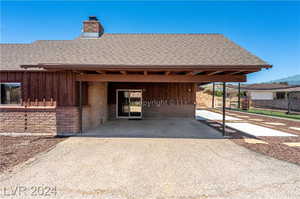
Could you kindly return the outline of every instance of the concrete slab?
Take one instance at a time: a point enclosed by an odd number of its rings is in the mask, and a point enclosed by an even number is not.
[[[265,120],[260,119],[248,119],[252,121],[256,121],[261,122]]]
[[[285,124],[284,123],[270,122],[263,122],[266,124],[277,126],[284,126]]]
[[[287,143],[283,143],[283,144],[293,147],[300,147],[300,142],[285,142]]]
[[[238,116],[238,117],[245,118],[249,118],[249,116],[239,115]]]
[[[199,120],[222,120],[223,118],[222,114],[216,113],[211,111],[203,110],[196,110],[196,119]],[[233,117],[226,115],[225,118],[225,120],[241,120],[241,119]]]
[[[300,128],[298,127],[288,127],[291,129],[300,131]]]
[[[230,127],[238,130],[242,132],[246,133],[250,135],[257,136],[298,136],[292,134],[276,130],[260,126],[254,124],[246,123],[226,123],[226,125]]]
[[[197,138],[201,139],[214,138],[216,139],[223,138],[221,134],[213,128],[205,124],[190,118],[171,118],[169,119],[154,119],[132,120],[128,120],[126,119],[109,121],[97,128],[84,132],[83,136],[102,137],[123,137],[156,138]]]
[[[266,142],[258,139],[250,138],[244,138],[244,140],[246,143],[255,144],[269,144]]]
[[[231,113],[227,113],[227,115],[236,116],[238,116],[238,114]]]

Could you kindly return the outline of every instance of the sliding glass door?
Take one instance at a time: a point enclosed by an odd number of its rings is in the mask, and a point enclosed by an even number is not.
[[[115,92],[117,92],[117,96],[116,113],[117,118],[133,118],[131,119],[138,118],[142,118],[142,90],[133,90],[123,89],[119,89]]]

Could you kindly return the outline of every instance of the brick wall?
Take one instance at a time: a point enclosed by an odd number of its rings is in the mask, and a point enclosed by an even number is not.
[[[56,124],[56,114],[54,110],[33,110],[35,111],[30,111],[24,114],[27,114],[27,125],[25,125],[26,131],[27,132],[33,133],[48,134],[55,135],[57,131]]]
[[[79,132],[79,115],[78,108],[73,106],[68,107],[48,108],[26,108],[22,107],[16,108],[0,108],[0,133],[22,133],[27,134],[50,135],[54,135],[68,133],[75,133]]]
[[[0,115],[0,132],[8,132],[23,133],[25,130],[25,125],[24,127],[25,121],[25,114],[24,112],[14,111],[7,111],[1,110]]]
[[[0,110],[0,133],[30,133],[35,134],[56,135],[57,130],[56,127],[56,114],[55,109],[26,109],[22,108],[16,109],[7,108]]]
[[[58,107],[56,110],[56,116],[57,132],[58,134],[77,133],[80,131],[79,120],[79,111],[78,107],[72,106],[68,106],[64,107]]]

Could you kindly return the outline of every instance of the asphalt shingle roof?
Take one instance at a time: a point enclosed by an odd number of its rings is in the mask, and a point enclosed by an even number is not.
[[[0,64],[0,70],[22,70],[21,65],[36,65],[40,63],[73,64],[86,64],[103,66],[107,65],[134,66],[179,66],[220,66],[224,65],[229,66],[266,66],[268,64],[259,58],[234,43],[220,34],[103,34],[100,38],[92,39],[79,38],[72,40],[43,40],[34,42],[30,44],[0,44],[1,53]]]

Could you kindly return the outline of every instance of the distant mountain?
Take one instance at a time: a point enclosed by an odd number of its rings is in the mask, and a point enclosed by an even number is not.
[[[292,76],[289,77],[276,80],[271,81],[269,82],[265,82],[268,83],[275,83],[286,82],[290,85],[300,85],[300,74]]]

